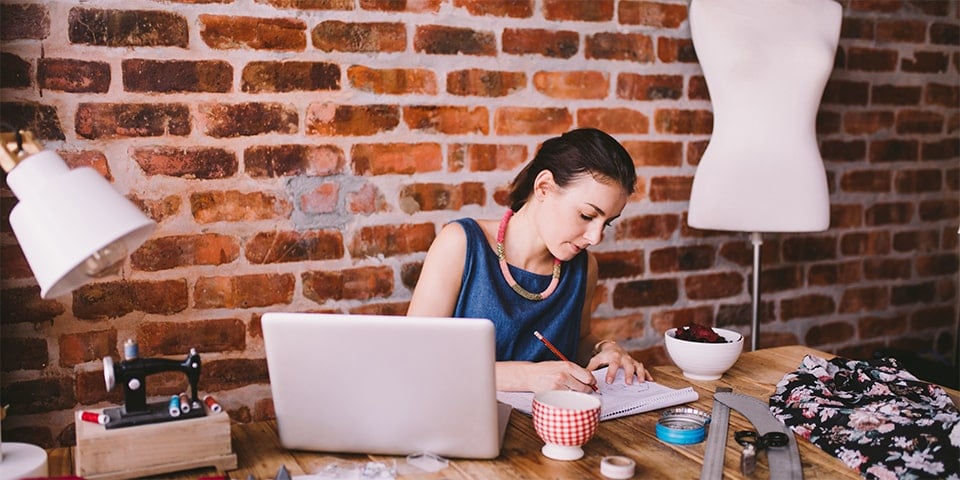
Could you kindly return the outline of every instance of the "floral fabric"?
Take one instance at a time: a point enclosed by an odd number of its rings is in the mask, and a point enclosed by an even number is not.
[[[960,480],[960,413],[943,388],[919,380],[901,367],[895,359],[887,358],[870,361],[858,361],[838,357],[829,361],[809,354],[803,360],[798,370],[783,376],[770,400],[771,412],[798,434],[859,472],[863,478],[880,480],[930,478]]]

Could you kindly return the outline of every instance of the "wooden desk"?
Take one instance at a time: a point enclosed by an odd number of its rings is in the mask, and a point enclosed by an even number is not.
[[[534,431],[530,417],[513,411],[501,455],[493,461],[453,460],[447,468],[435,474],[403,475],[399,478],[420,479],[491,479],[498,478],[527,479],[554,478],[558,479],[603,478],[598,471],[603,456],[622,455],[634,459],[637,464],[635,478],[668,478],[699,479],[706,442],[688,446],[670,445],[656,438],[655,425],[660,412],[650,412],[601,423],[596,436],[584,446],[585,457],[577,461],[564,462],[547,459],[539,452],[542,442]],[[830,359],[832,355],[802,346],[787,346],[744,353],[733,368],[718,381],[692,381],[683,377],[678,368],[670,365],[652,368],[657,382],[676,388],[693,385],[701,397],[692,406],[710,413],[713,404],[712,393],[717,386],[729,386],[735,391],[767,401],[776,384],[786,373],[797,369],[804,355],[811,354]],[[334,462],[361,465],[370,460],[392,463],[393,457],[357,455],[336,455],[285,450],[279,444],[275,421],[232,425],[233,448],[238,457],[238,470],[228,472],[231,478],[245,480],[250,473],[257,479],[273,479],[282,464],[294,475],[313,473]],[[804,478],[860,478],[858,474],[804,439],[798,438]],[[739,471],[739,447],[733,439],[732,431],[752,427],[747,420],[734,411],[731,415],[723,478],[742,478]],[[50,451],[50,476],[59,476],[72,474],[72,448],[61,448]],[[212,468],[163,476],[172,479],[188,479],[216,475]],[[765,455],[760,455],[755,478],[769,478]],[[960,392],[948,390],[955,403],[960,405]],[[396,457],[397,465],[405,464],[403,457]]]

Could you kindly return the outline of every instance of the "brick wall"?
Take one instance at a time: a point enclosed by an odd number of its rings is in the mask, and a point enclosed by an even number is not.
[[[694,231],[684,223],[691,181],[712,129],[711,103],[690,39],[685,0],[418,0],[229,0],[40,2],[3,0],[0,27],[0,119],[33,130],[73,166],[92,165],[159,222],[159,231],[125,263],[122,273],[53,300],[43,300],[5,219],[16,200],[5,187],[2,196],[2,394],[13,416],[3,423],[5,438],[49,446],[73,443],[72,413],[76,408],[117,404],[121,396],[104,391],[101,357],[117,354],[124,339],[137,338],[143,355],[181,357],[196,346],[205,359],[201,390],[217,394],[237,422],[272,417],[259,317],[272,310],[404,313],[426,250],[442,223],[461,216],[498,217],[505,207],[505,185],[544,139],[575,127],[598,126],[622,140],[636,162],[641,185],[606,240],[594,248],[601,265],[594,321],[601,337],[617,338],[648,364],[668,363],[660,341],[664,329],[693,320],[749,332],[752,253],[748,233]],[[826,233],[766,235],[762,253],[762,346],[799,343],[860,358],[888,346],[952,356],[958,311],[958,221],[960,215],[959,5],[954,1],[846,0],[841,45],[817,123],[831,191],[832,225]],[[162,374],[149,379],[150,395],[168,395],[184,388],[183,376]]]

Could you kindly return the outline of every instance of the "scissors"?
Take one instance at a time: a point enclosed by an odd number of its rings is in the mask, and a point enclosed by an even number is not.
[[[760,436],[755,430],[740,430],[735,432],[735,439],[743,448],[741,455],[741,473],[745,475],[752,475],[756,468],[756,458],[758,453],[763,450],[770,447],[783,447],[788,445],[789,439],[785,433],[781,432],[769,432]]]

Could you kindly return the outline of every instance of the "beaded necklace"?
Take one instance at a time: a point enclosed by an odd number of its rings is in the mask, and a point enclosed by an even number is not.
[[[524,298],[533,301],[539,301],[547,298],[555,291],[558,285],[561,271],[561,260],[554,258],[554,262],[551,282],[543,292],[539,293],[532,293],[526,290],[517,283],[510,273],[505,256],[504,241],[506,228],[508,223],[514,212],[508,209],[504,215],[499,226],[497,237],[497,254],[501,271],[504,278],[510,287],[518,294]]]

